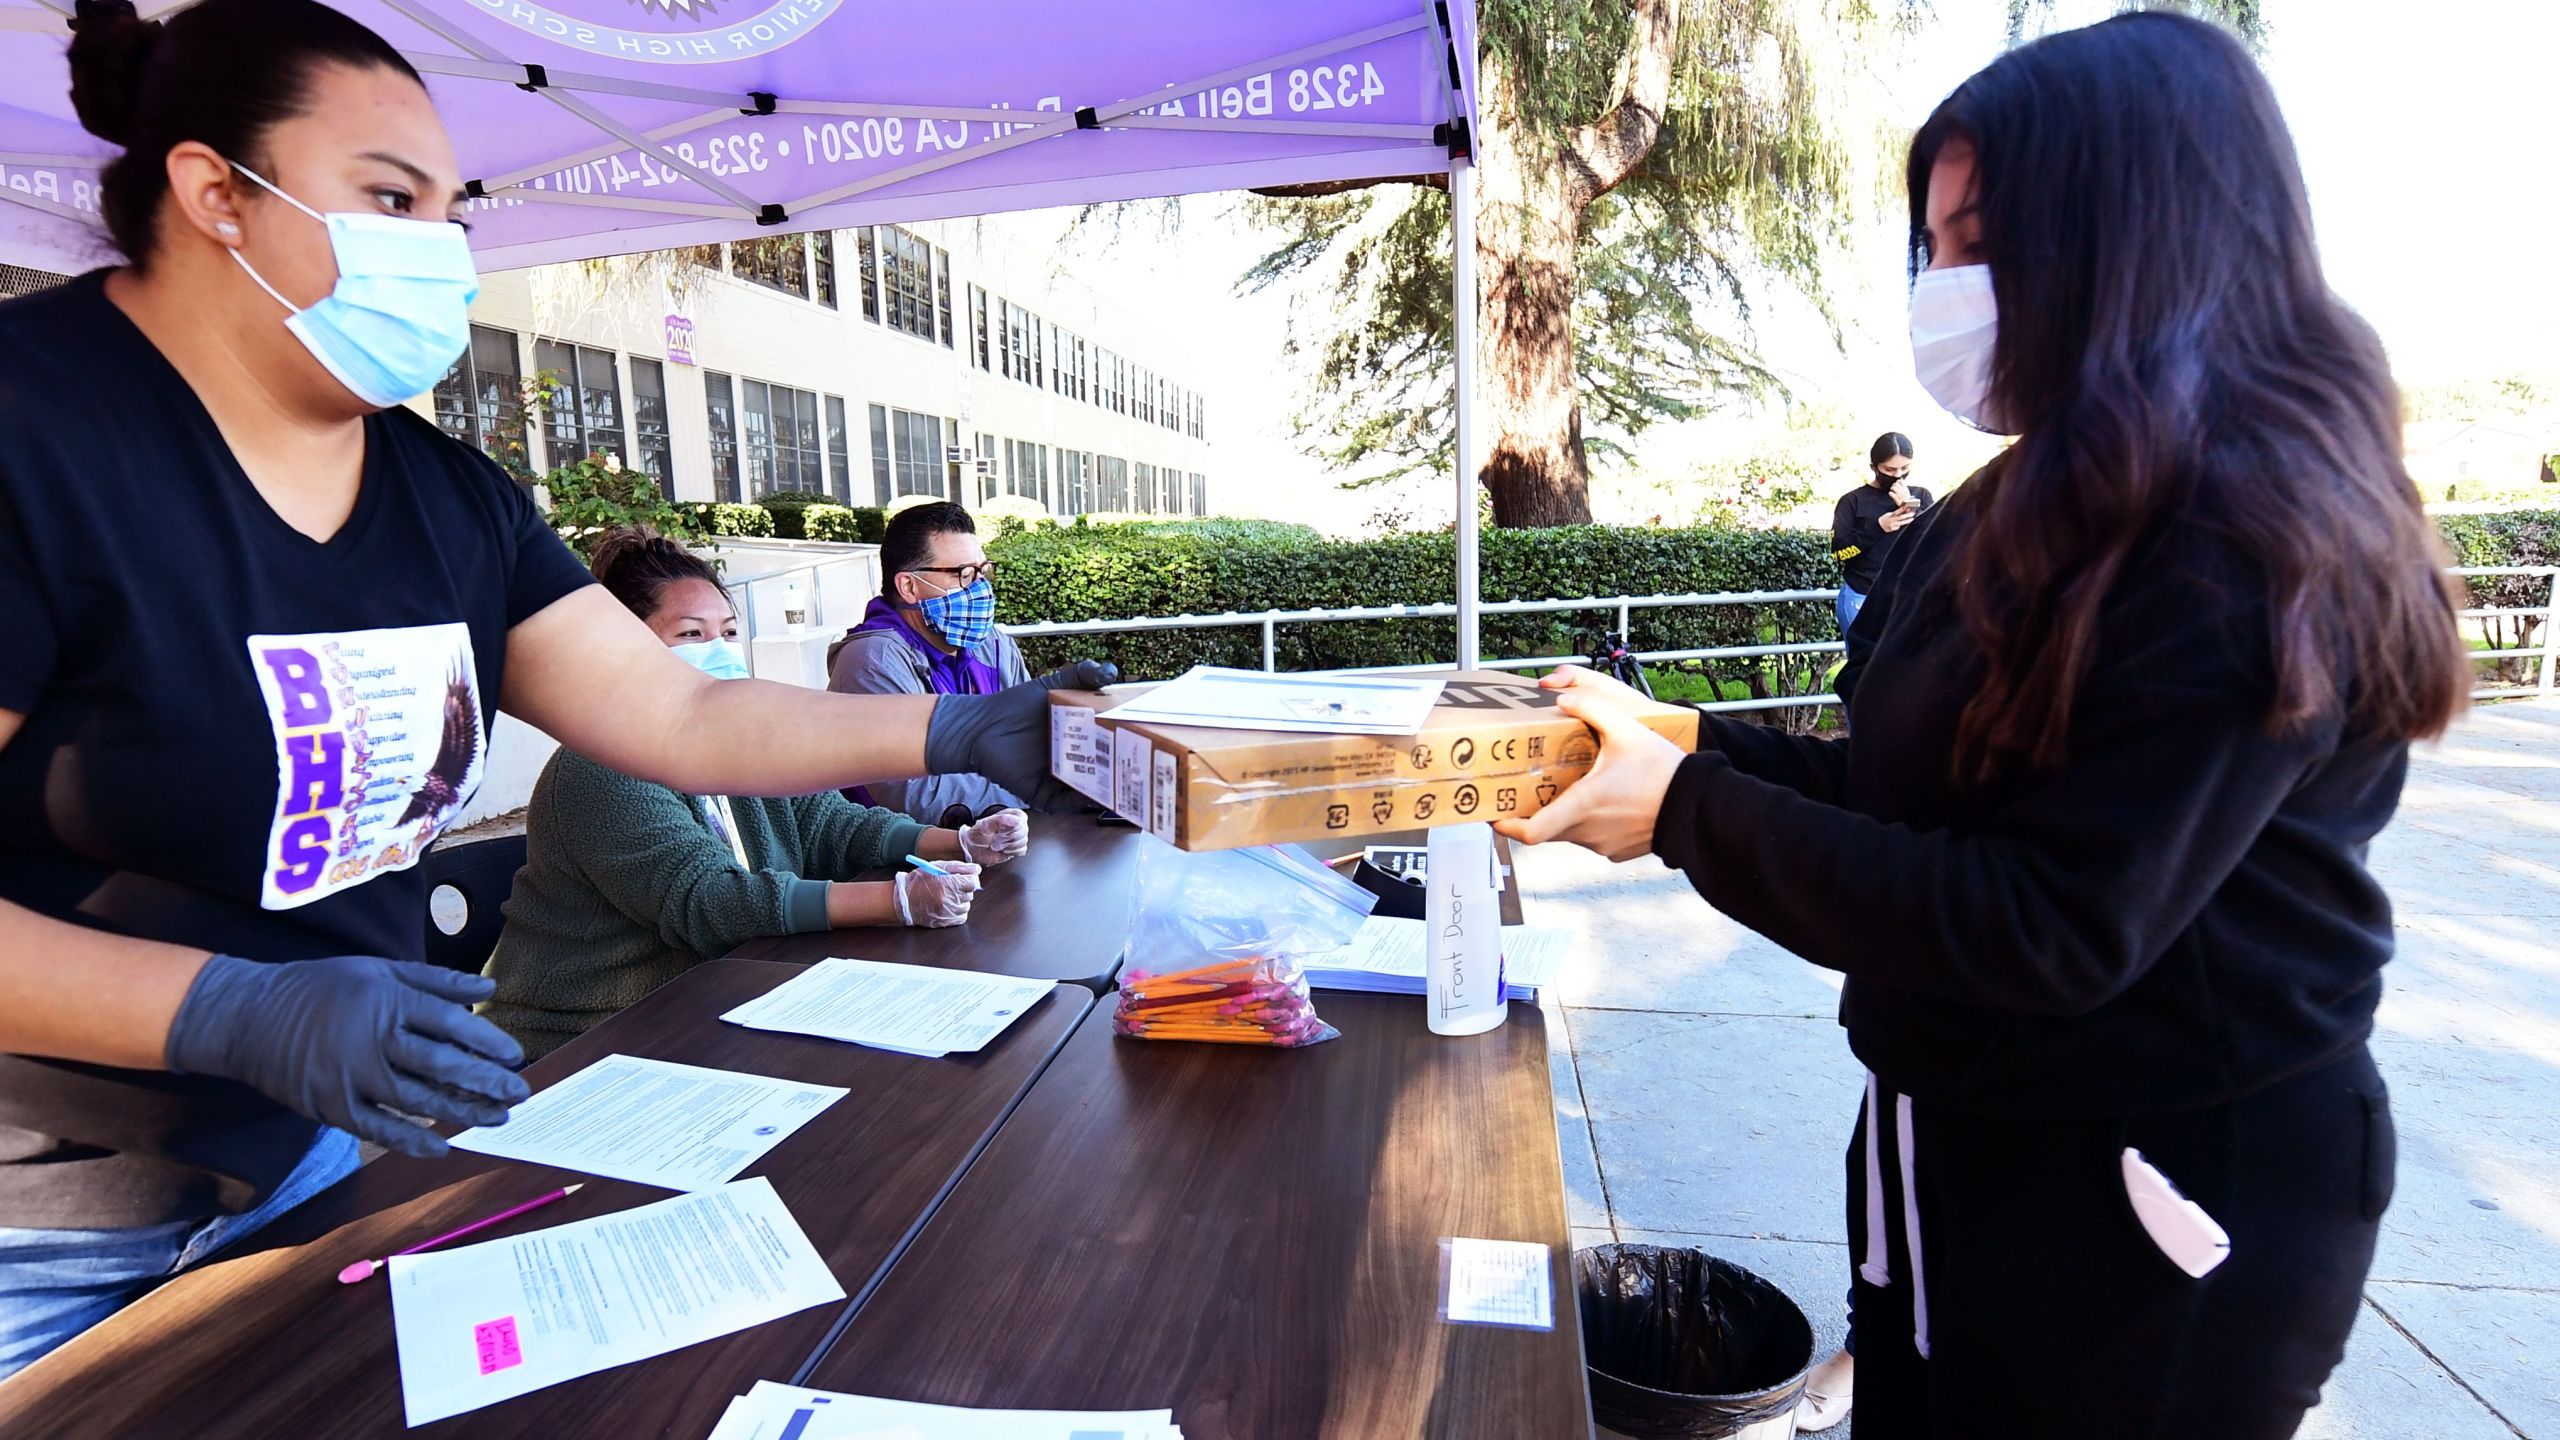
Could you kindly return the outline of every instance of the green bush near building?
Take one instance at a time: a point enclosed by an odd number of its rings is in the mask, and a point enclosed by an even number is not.
[[[999,618],[1005,624],[1301,609],[1446,604],[1454,598],[1454,539],[1447,533],[1330,541],[1307,527],[1263,520],[1083,521],[995,538],[988,546],[999,567]],[[1826,532],[1813,530],[1671,529],[1588,526],[1484,533],[1480,587],[1486,601],[1829,588],[1839,581]],[[1454,651],[1454,622],[1443,619],[1286,623],[1275,628],[1275,659],[1282,670],[1441,663]],[[1261,628],[1252,625],[1212,629],[1142,630],[1025,642],[1035,670],[1091,653],[1116,661],[1131,678],[1162,678],[1201,663],[1260,668]],[[1633,648],[1649,651],[1806,642],[1838,638],[1829,603],[1802,601],[1633,613]],[[2560,565],[2560,509],[2438,516],[2437,522],[2456,566]],[[1616,627],[1615,612],[1594,610],[1548,615],[1486,615],[1482,648],[1489,659],[1580,654],[1596,630]],[[1834,656],[1689,663],[1697,687],[1730,698],[1800,693],[1820,688]],[[2484,577],[2470,581],[2475,607],[2539,607],[2550,600],[2546,577]],[[2537,644],[2539,620],[2491,621],[2499,649]]]
[[[1008,623],[1296,609],[1445,604],[1454,600],[1454,538],[1445,532],[1357,541],[1326,540],[1302,526],[1213,520],[1070,526],[999,537],[989,548],[999,572],[999,622]],[[1826,535],[1810,531],[1705,528],[1677,530],[1583,526],[1487,532],[1481,539],[1481,593],[1489,601],[1664,593],[1820,589],[1837,582]],[[1454,652],[1454,621],[1419,619],[1293,622],[1275,627],[1275,660],[1282,670],[1434,663]],[[1089,653],[1116,661],[1130,678],[1162,678],[1201,663],[1259,668],[1263,660],[1261,628],[1255,625],[1212,629],[1131,631],[1025,642],[1035,670]],[[1640,650],[1687,649],[1829,639],[1834,629],[1827,600],[1705,609],[1636,611],[1631,635]],[[1488,658],[1581,654],[1598,631],[1617,628],[1615,611],[1487,616],[1482,645]],[[1784,686],[1800,666],[1732,662],[1736,683]]]
[[[1454,537],[1446,532],[1355,540],[1330,540],[1306,525],[1254,519],[1091,516],[1034,527],[1002,514],[983,517],[980,528],[999,570],[999,621],[1004,624],[1450,603],[1454,598]],[[1486,601],[1827,589],[1839,582],[1826,531],[1804,529],[1600,527],[1486,531],[1481,538],[1481,593]],[[644,478],[593,458],[549,475],[554,525],[576,550],[608,524],[647,522],[680,538],[769,537],[877,544],[895,507],[847,507],[807,492],[768,496],[754,504],[668,504]],[[1091,654],[1116,661],[1131,679],[1168,678],[1198,663],[1258,668],[1264,663],[1260,625],[1178,630],[1136,630],[1024,642],[1035,671]],[[1292,622],[1275,627],[1274,658],[1282,670],[1443,663],[1456,647],[1451,619]],[[1638,651],[1683,650],[1837,639],[1828,601],[1633,612],[1631,640]],[[2560,566],[2560,508],[2436,516],[2455,566]],[[1819,691],[1835,655],[1682,662],[1671,688],[1730,699]],[[1598,632],[1617,628],[1614,610],[1484,616],[1483,651],[1489,659],[1583,654]],[[2552,598],[2548,577],[2477,577],[2466,581],[2474,608],[2540,609]],[[2466,622],[2477,646],[2520,650],[2541,643],[2537,614]],[[2500,665],[2522,674],[2530,659]]]
[[[774,538],[800,540],[807,537],[804,521],[805,512],[814,507],[838,508],[834,497],[824,492],[806,491],[775,491],[762,496],[756,501],[772,518]]]
[[[583,562],[590,559],[595,541],[611,528],[645,525],[679,540],[692,540],[698,535],[693,509],[670,503],[647,476],[599,453],[551,470],[542,481],[551,503],[547,518],[552,528]]]
[[[831,504],[806,506],[799,514],[807,540],[846,543],[879,544],[883,536],[886,512],[878,507],[847,507]]]
[[[697,502],[688,507],[695,525],[702,534],[712,537],[771,538],[775,532],[772,514],[761,506],[752,504]]]

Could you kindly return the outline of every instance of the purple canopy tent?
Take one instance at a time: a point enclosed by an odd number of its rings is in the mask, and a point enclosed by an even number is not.
[[[474,189],[473,246],[488,270],[814,230],[1264,186],[1447,173],[1454,203],[1459,661],[1478,659],[1472,394],[1474,375],[1472,181],[1467,156],[1475,72],[1472,0],[1221,0],[1185,5],[1146,0],[334,0],[398,47],[426,78]],[[0,0],[0,262],[76,271],[112,258],[97,220],[97,168],[115,152],[80,129],[70,110],[63,50],[72,0]],[[143,0],[147,16],[186,8]]]

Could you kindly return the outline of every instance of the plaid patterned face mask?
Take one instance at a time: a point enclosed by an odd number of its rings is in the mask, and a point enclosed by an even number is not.
[[[995,598],[991,581],[981,578],[960,589],[946,594],[925,597],[919,604],[925,618],[940,634],[946,643],[963,650],[972,649],[990,637],[994,627]]]

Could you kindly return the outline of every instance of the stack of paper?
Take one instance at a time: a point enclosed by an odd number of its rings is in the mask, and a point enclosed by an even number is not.
[[[751,1028],[811,1035],[927,1058],[980,1051],[1054,987],[1047,981],[844,958],[829,958],[761,996],[725,1013],[721,1019]]]
[[[389,1266],[398,1366],[407,1425],[422,1425],[591,1373],[676,1350],[846,1297],[845,1293],[765,1177],[754,1178],[613,1214],[441,1252],[392,1257]]]
[[[1420,731],[1442,695],[1446,680],[1360,676],[1287,674],[1198,666],[1176,680],[1150,688],[1108,712],[1111,721],[1234,729],[1316,733],[1410,735]]]
[[[1301,964],[1309,983],[1316,988],[1380,993],[1421,995],[1426,992],[1427,964],[1424,921],[1373,916],[1365,920],[1349,946],[1308,957]],[[1530,926],[1504,926],[1501,932],[1507,998],[1535,1002],[1538,990],[1558,979],[1570,937],[1567,931]]]
[[[1183,1440],[1169,1410],[1115,1412],[970,1409],[811,1390],[760,1381],[749,1394],[734,1398],[708,1440]]]
[[[700,1190],[722,1185],[783,1141],[814,1115],[850,1092],[840,1088],[617,1054],[596,1061],[514,1107],[505,1126],[463,1130],[450,1141],[458,1149],[679,1190]]]

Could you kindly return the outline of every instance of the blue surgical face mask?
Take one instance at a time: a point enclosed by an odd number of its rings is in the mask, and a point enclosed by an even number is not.
[[[286,325],[324,367],[357,398],[383,409],[398,405],[436,385],[469,344],[469,307],[480,291],[476,271],[462,227],[455,224],[349,212],[321,214],[235,161],[233,168],[327,227],[339,276],[330,294],[308,308],[293,306],[234,248],[230,254],[266,292],[293,313]]]
[[[751,678],[741,648],[732,640],[718,639],[670,646],[676,656],[715,679],[724,680]]]
[[[966,586],[945,594],[927,596],[919,604],[923,615],[948,644],[962,650],[972,649],[989,638],[994,628],[995,597],[991,582],[983,577]]]

